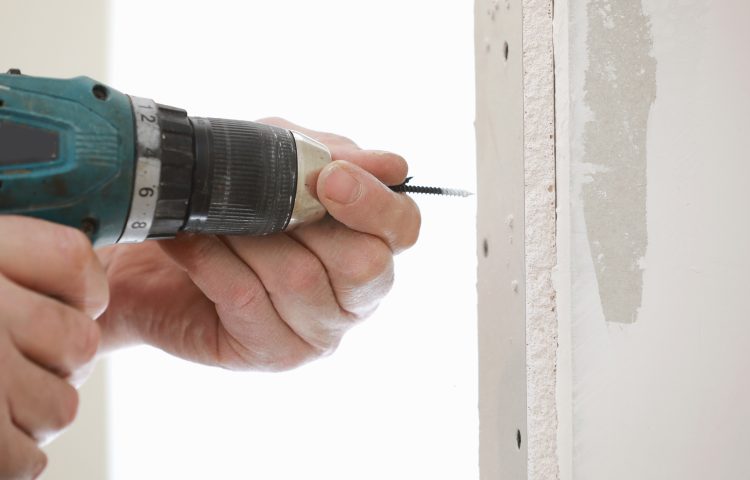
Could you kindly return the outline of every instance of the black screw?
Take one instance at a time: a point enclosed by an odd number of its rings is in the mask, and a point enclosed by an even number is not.
[[[488,240],[484,238],[483,244],[483,251],[485,259],[487,256],[488,258],[489,248]]]
[[[519,450],[521,449],[521,445],[522,439],[520,429],[516,431],[516,438],[517,446]]]
[[[98,229],[98,221],[94,218],[88,217],[81,220],[81,231],[85,234],[90,238],[95,234]]]
[[[106,87],[100,84],[96,84],[92,89],[92,92],[95,97],[99,100],[104,101],[108,98],[108,91]]]
[[[402,184],[389,187],[392,191],[402,193],[415,193],[439,195],[466,197],[473,195],[472,193],[462,190],[448,188],[423,186],[409,185],[408,183],[413,177],[408,177]]]
[[[507,62],[509,55],[509,45],[507,41],[504,44],[504,57]]]
[[[398,192],[428,194],[443,195],[443,189],[439,187],[418,186],[410,185],[403,185],[395,187],[391,187],[391,189]]]

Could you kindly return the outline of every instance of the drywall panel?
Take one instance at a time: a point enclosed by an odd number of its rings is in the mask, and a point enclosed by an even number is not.
[[[559,274],[556,278],[559,312],[558,406],[561,479],[750,479],[750,377],[746,375],[750,337],[746,300],[750,295],[747,273],[750,269],[750,219],[745,210],[750,171],[746,142],[750,121],[750,58],[744,50],[750,41],[745,19],[750,18],[750,4],[741,1],[681,0],[591,0],[557,2],[556,34],[559,227]]]
[[[85,75],[104,80],[106,71],[106,0],[70,0],[63,2],[44,0],[2,0],[3,25],[0,29],[0,70],[4,71],[12,67],[21,69],[24,73],[37,75],[65,77]],[[99,480],[107,478],[107,448],[106,389],[105,366],[100,364],[88,382],[80,389],[80,404],[77,420],[61,437],[45,448],[49,461],[46,473],[41,477],[46,480],[90,479]]]
[[[556,373],[557,333],[554,291],[551,278],[555,263],[554,74],[552,40],[553,5],[551,0],[496,1],[476,3],[477,119],[479,198],[479,298],[480,462],[481,478],[496,479],[550,479],[558,476],[557,455]]]
[[[476,112],[478,196],[478,297],[480,449],[480,475],[482,479],[507,479],[526,478],[527,471],[526,386],[526,360],[524,246],[523,87],[522,62],[522,6],[520,0],[477,0],[475,4],[475,51],[477,72],[476,87],[477,97]]]

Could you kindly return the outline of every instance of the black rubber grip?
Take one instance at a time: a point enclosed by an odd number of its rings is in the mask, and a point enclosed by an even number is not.
[[[189,215],[184,230],[189,232],[234,235],[265,235],[283,231],[288,224],[293,210],[297,179],[297,155],[294,137],[289,130],[252,122],[207,118],[190,118],[194,131],[196,164],[193,174],[193,188],[189,208]]]

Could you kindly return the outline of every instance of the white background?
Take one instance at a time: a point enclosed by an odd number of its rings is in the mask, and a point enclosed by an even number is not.
[[[235,373],[190,364],[145,347],[114,354],[111,365],[112,474],[114,479],[301,478],[352,479],[477,478],[477,395],[475,293],[475,200],[417,197],[424,219],[419,245],[397,258],[396,286],[374,317],[351,332],[333,357],[285,374]],[[187,109],[190,114],[245,119],[279,115],[308,127],[344,134],[366,148],[388,149],[406,156],[416,183],[475,189],[473,9],[472,2],[315,0],[263,1],[177,1],[111,0],[110,83],[119,90]]]

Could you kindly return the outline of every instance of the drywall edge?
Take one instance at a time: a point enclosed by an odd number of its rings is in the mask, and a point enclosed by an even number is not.
[[[571,228],[570,221],[570,120],[569,35],[569,10],[567,1],[558,1],[555,5],[555,12],[553,26],[553,38],[555,78],[556,168],[557,200],[557,230],[556,234],[557,262],[553,275],[553,282],[556,293],[557,313],[557,340],[558,344],[556,360],[557,456],[560,480],[573,480],[572,455],[572,387],[571,314],[571,282],[570,249]]]
[[[556,365],[557,355],[557,321],[555,291],[552,282],[552,273],[556,263],[555,106],[554,64],[553,55],[553,0],[523,0],[523,53],[525,224],[526,339],[527,381],[528,480],[549,480],[559,478],[557,451]]]

